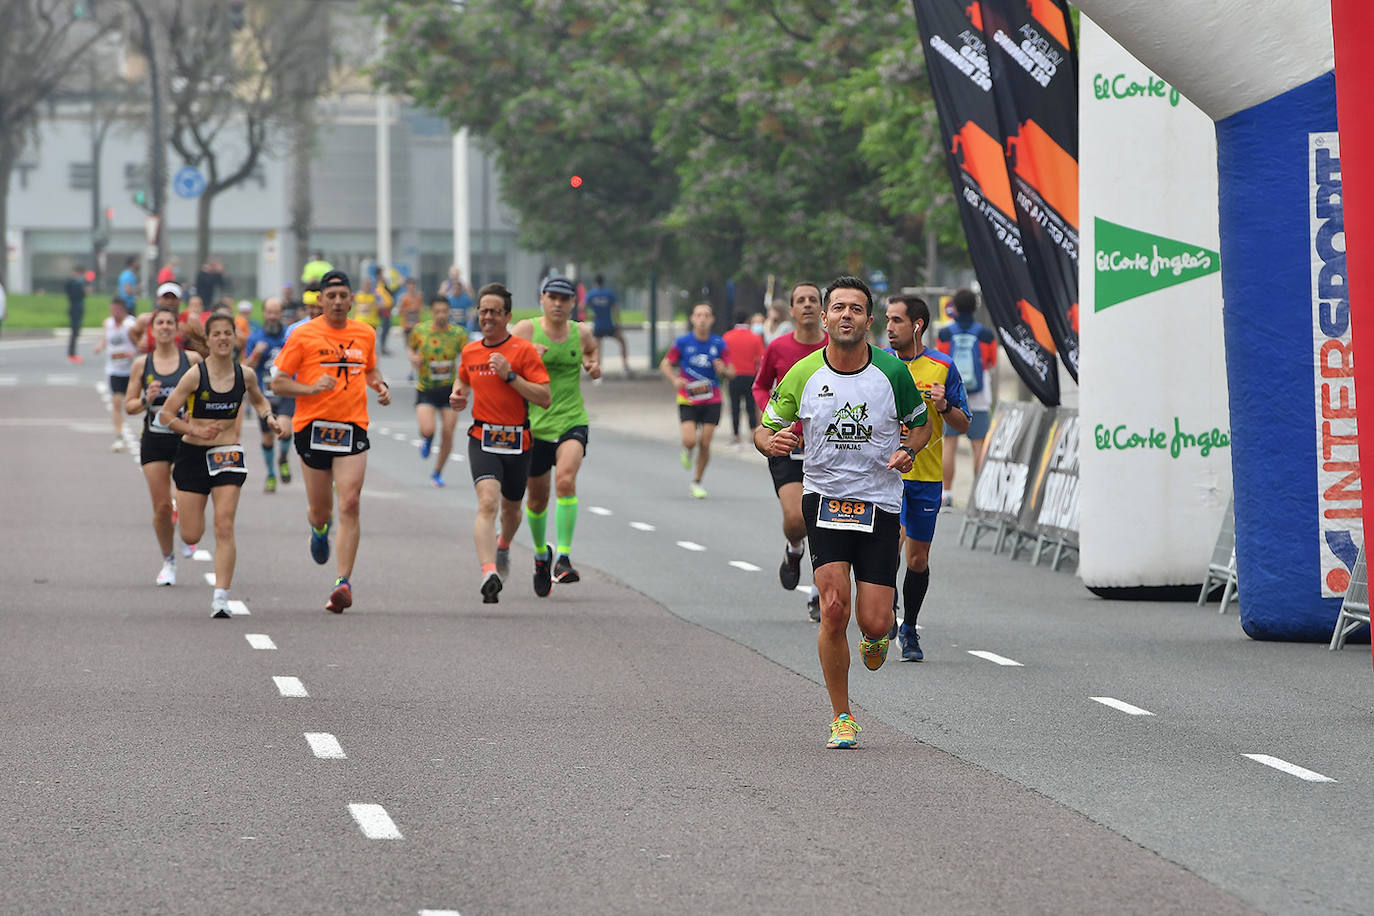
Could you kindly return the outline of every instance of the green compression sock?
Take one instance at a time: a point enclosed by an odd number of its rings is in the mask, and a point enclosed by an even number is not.
[[[557,498],[556,532],[557,536],[557,551],[564,556],[570,555],[570,549],[577,518],[578,506],[578,496]]]
[[[547,509],[537,513],[532,511],[526,505],[525,513],[529,523],[529,528],[536,555],[542,556],[547,546],[546,541]]]

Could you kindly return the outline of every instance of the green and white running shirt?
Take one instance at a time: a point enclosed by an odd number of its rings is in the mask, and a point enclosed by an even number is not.
[[[861,370],[845,373],[830,367],[823,347],[795,363],[774,390],[761,423],[775,432],[801,420],[804,446],[803,491],[829,497],[870,501],[886,512],[900,512],[903,489],[900,474],[887,468],[888,460],[901,443],[901,424],[917,427],[926,423],[926,407],[906,365],[894,356],[869,345],[869,361]]]

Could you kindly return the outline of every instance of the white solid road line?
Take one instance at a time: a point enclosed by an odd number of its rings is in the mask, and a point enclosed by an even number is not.
[[[1244,757],[1309,782],[1328,783],[1336,783],[1335,779],[1275,757],[1262,754],[1243,754]]]
[[[204,573],[204,578],[207,584],[214,587],[216,583],[216,578],[215,573],[211,572]]]
[[[1111,697],[1099,696],[1092,696],[1090,699],[1101,704],[1133,716],[1154,716],[1154,713],[1144,709]]]
[[[253,649],[260,650],[276,650],[277,647],[271,638],[265,634],[245,634],[245,638]]]
[[[968,654],[990,661],[1002,666],[1008,666],[1023,667],[1022,663],[1018,662],[1014,660],[991,652],[980,650],[968,650]]]
[[[676,545],[686,550],[696,552],[701,552],[706,550],[706,547],[695,542],[683,540],[678,540]]]
[[[593,514],[600,516],[610,516],[614,514],[611,509],[599,506],[589,506],[588,511]]]
[[[315,757],[322,759],[347,759],[338,740],[334,735],[327,733],[305,733],[304,737],[308,742]]]
[[[309,696],[302,682],[298,677],[290,676],[273,676],[273,680],[278,689],[281,696],[286,697],[305,697]]]
[[[760,571],[761,568],[749,562],[740,560],[729,560],[729,565],[735,568],[748,572],[755,572]]]
[[[633,521],[629,523],[630,527],[640,531],[648,532],[652,532],[656,530],[655,526],[648,523],[637,521]]]
[[[196,561],[205,562],[209,562],[213,560],[213,556],[210,551],[203,549],[196,549],[193,554],[192,559]]]
[[[460,912],[455,910],[422,909],[418,911],[418,916],[461,916]]]
[[[350,812],[365,836],[371,839],[401,839],[402,835],[390,817],[381,805],[365,803],[349,803]]]
[[[231,599],[227,602],[230,616],[247,616],[251,614],[243,601]]]

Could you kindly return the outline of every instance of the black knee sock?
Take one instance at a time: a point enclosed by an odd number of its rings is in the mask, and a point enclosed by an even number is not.
[[[903,600],[905,608],[904,625],[911,627],[915,625],[929,585],[930,577],[930,571],[928,567],[924,571],[917,572],[908,568],[906,574],[903,585]]]

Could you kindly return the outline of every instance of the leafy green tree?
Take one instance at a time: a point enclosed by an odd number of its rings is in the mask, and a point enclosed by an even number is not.
[[[391,88],[484,137],[494,151],[528,246],[567,253],[580,261],[621,264],[637,277],[656,271],[709,281],[777,275],[825,277],[843,269],[882,268],[895,277],[915,279],[925,259],[927,222],[945,242],[957,242],[957,223],[925,80],[914,18],[908,2],[848,0],[685,0],[671,4],[648,0],[424,0],[386,10],[391,37],[378,77]],[[584,181],[577,191],[568,186],[574,173]]]

